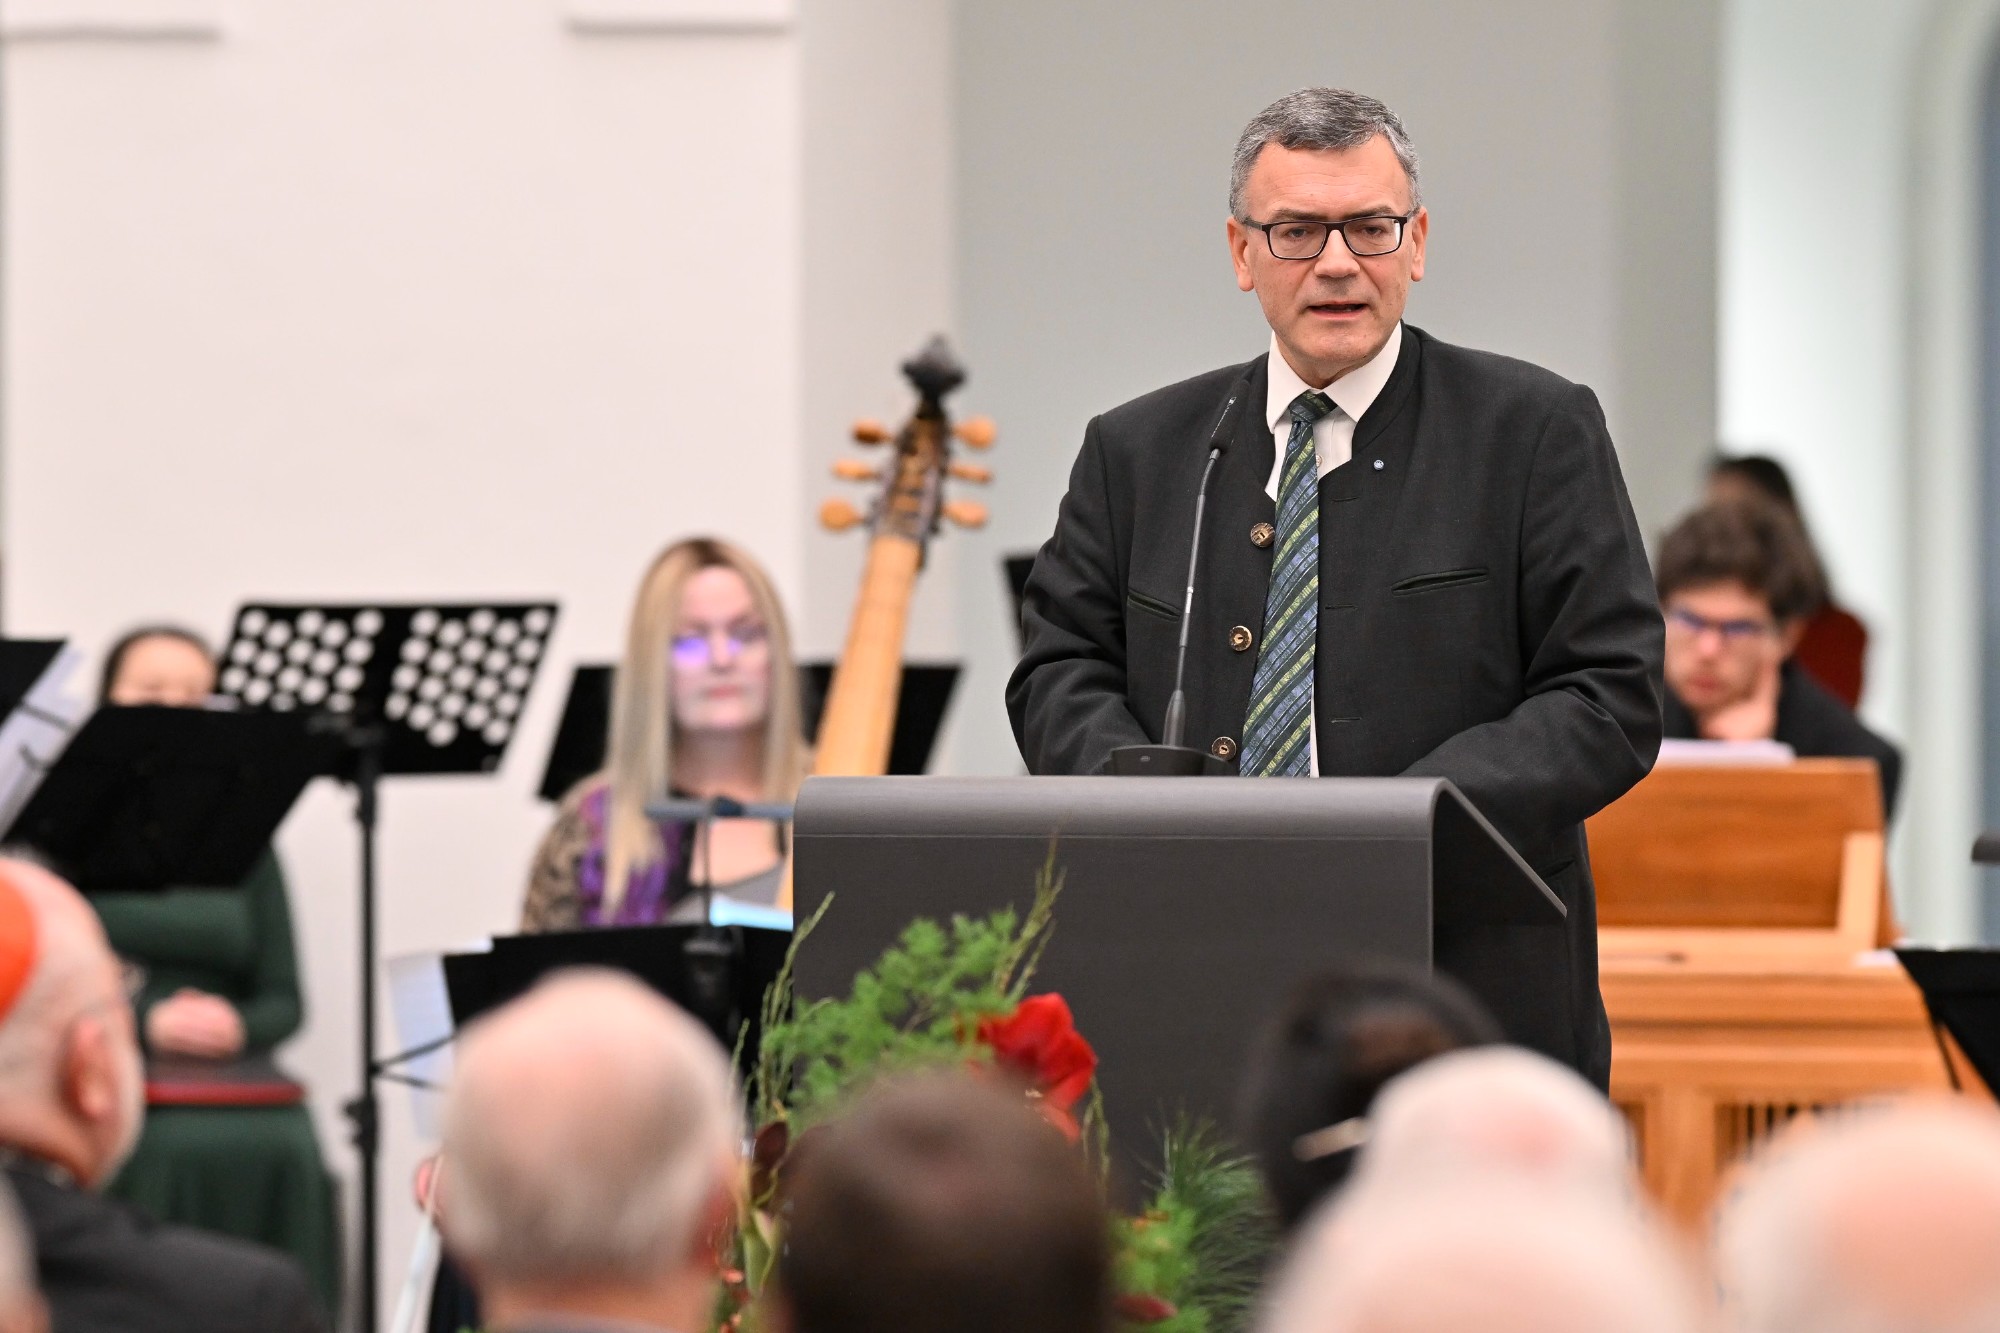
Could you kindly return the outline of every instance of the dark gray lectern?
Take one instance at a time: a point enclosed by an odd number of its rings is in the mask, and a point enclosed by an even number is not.
[[[974,778],[810,778],[795,807],[796,901],[801,921],[831,892],[837,900],[800,950],[796,982],[807,997],[843,993],[913,919],[1026,908],[1053,839],[1066,882],[1051,942],[1031,989],[1064,993],[1101,1060],[1099,1075],[1121,1160],[1149,1157],[1156,1127],[1181,1107],[1229,1127],[1250,1038],[1295,982],[1345,956],[1376,956],[1430,965],[1438,933],[1517,926],[1562,926],[1562,904],[1448,781],[1437,779],[1283,779],[1086,777]]]

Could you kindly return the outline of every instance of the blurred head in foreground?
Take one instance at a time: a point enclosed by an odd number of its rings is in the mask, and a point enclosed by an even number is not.
[[[1536,1189],[1611,1202],[1630,1200],[1636,1194],[1627,1127],[1617,1111],[1575,1072],[1540,1055],[1517,1048],[1500,1046],[1443,1054],[1391,1082],[1377,1099],[1353,1192],[1406,1191],[1438,1182],[1449,1184],[1481,1173],[1514,1180]]]
[[[1671,1242],[1634,1210],[1616,1208],[1605,1201],[1549,1193],[1524,1180],[1474,1176],[1452,1184],[1441,1181],[1369,1199],[1344,1201],[1308,1223],[1273,1289],[1258,1333],[1649,1333],[1691,1333],[1706,1326],[1689,1274]]]
[[[144,1117],[144,1078],[133,1014],[125,993],[121,969],[90,906],[71,886],[41,867],[25,861],[0,858],[0,1145],[59,1167],[86,1189],[97,1188],[112,1176],[135,1147]]]
[[[1014,1092],[961,1076],[936,1075],[885,1084],[812,1139],[789,1186],[790,1223],[778,1271],[780,1317],[794,1333],[1101,1333],[1109,1329],[1112,1284],[1108,1218],[1095,1181],[1081,1154]]]
[[[1295,990],[1283,1011],[1262,1035],[1253,1060],[1244,1105],[1245,1136],[1286,1230],[1297,1227],[1313,1206],[1347,1180],[1366,1135],[1365,1119],[1386,1082],[1428,1059],[1459,1048],[1500,1042],[1500,1029],[1469,992],[1445,976],[1385,963],[1354,963],[1309,980]]]
[[[508,1327],[550,1315],[693,1328],[706,1327],[715,1292],[714,1245],[734,1217],[733,1186],[743,1133],[728,1059],[705,1028],[630,977],[605,970],[563,972],[467,1029],[446,1106],[442,1149],[449,1205],[444,1215],[447,1244],[475,1280],[491,1323]]]
[[[1988,1333],[2000,1330],[2000,1119],[1990,1105],[1922,1100],[1824,1122],[1800,1121],[1751,1167],[1737,1193],[1724,1206],[1717,1229],[1717,1265],[1732,1326],[1746,1333]]]

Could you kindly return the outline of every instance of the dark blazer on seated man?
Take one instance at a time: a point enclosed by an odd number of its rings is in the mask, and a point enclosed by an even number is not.
[[[6,1169],[35,1244],[39,1280],[50,1309],[53,1333],[321,1333],[326,1325],[303,1272],[293,1260],[248,1242],[154,1222],[130,1206],[76,1186],[53,1169],[17,1156]]]
[[[1660,740],[1662,624],[1647,562],[1603,416],[1591,391],[1521,361],[1450,345],[1398,322],[1405,282],[1421,277],[1422,211],[1397,167],[1400,124],[1355,147],[1297,123],[1327,111],[1336,127],[1355,108],[1379,127],[1395,120],[1379,103],[1337,90],[1305,90],[1266,110],[1243,136],[1232,229],[1240,286],[1257,291],[1275,335],[1270,354],[1144,395],[1089,422],[1053,535],[1040,551],[1023,604],[1025,651],[1008,688],[1009,715],[1031,773],[1098,772],[1116,747],[1158,741],[1173,680],[1195,498],[1220,408],[1240,382],[1248,401],[1209,486],[1186,675],[1189,743],[1256,773],[1441,776],[1454,782],[1564,901],[1566,923],[1463,931],[1438,922],[1435,961],[1488,1003],[1510,1038],[1568,1063],[1603,1086],[1609,1077],[1609,1033],[1597,984],[1595,906],[1582,822],[1649,772]],[[1312,508],[1312,482],[1273,477],[1292,387],[1325,328],[1355,316],[1349,300],[1386,324],[1323,389],[1336,413],[1300,394],[1285,452],[1310,467],[1302,435],[1325,417],[1352,433],[1345,462],[1320,452],[1316,527],[1273,496]],[[1311,712],[1258,677],[1289,652],[1300,606],[1317,614],[1306,635]],[[1315,221],[1325,249],[1285,267],[1297,234],[1254,217],[1349,218],[1369,210],[1362,244]],[[1258,720],[1281,708],[1299,720],[1273,761],[1252,753]],[[1317,541],[1316,594],[1283,592],[1299,577],[1298,541]],[[1365,183],[1371,152],[1384,173],[1379,188]]]

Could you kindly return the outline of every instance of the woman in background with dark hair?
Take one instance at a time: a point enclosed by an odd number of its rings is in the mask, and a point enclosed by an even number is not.
[[[1447,977],[1385,962],[1356,962],[1301,983],[1256,1046],[1242,1110],[1243,1137],[1265,1181],[1280,1222],[1288,1234],[1323,1200],[1345,1183],[1366,1140],[1366,1117],[1380,1089],[1398,1074],[1447,1051],[1502,1041],[1499,1026],[1469,991]]]
[[[274,851],[267,850],[240,886],[192,886],[89,895],[114,950],[142,980],[133,1008],[148,1060],[227,1062],[264,1055],[297,1032],[304,1016],[287,887]],[[153,1105],[149,1107],[139,1147],[106,1191],[164,1220],[231,1234],[288,1251],[304,1265],[329,1313],[337,1306],[340,1265],[333,1192],[305,1106]],[[215,690],[216,661],[204,641],[190,630],[151,625],[121,637],[108,653],[100,685],[100,705],[200,707]]]

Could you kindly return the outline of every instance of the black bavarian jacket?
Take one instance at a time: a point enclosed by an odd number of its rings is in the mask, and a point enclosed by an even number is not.
[[[1597,986],[1594,898],[1582,823],[1650,771],[1662,732],[1663,625],[1648,564],[1603,415],[1591,391],[1519,360],[1452,346],[1407,326],[1395,369],[1356,427],[1351,459],[1320,480],[1320,605],[1315,668],[1316,750],[1322,775],[1440,775],[1456,783],[1569,908],[1564,925],[1454,931],[1439,922],[1435,961],[1487,1000],[1511,1038],[1566,1062],[1602,1086],[1609,1079],[1609,1032]],[[1006,693],[1016,739],[1033,774],[1096,772],[1114,747],[1157,740],[1172,681],[1193,509],[1209,432],[1232,385],[1247,374],[1249,398],[1210,489],[1187,669],[1188,741],[1233,761],[1249,703],[1273,555],[1252,533],[1276,518],[1266,487],[1276,449],[1264,417],[1265,358],[1158,389],[1090,422],[1053,535],[1040,551],[1023,601],[1025,651]]]

